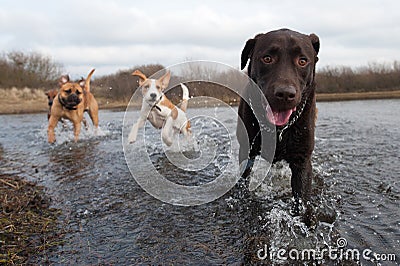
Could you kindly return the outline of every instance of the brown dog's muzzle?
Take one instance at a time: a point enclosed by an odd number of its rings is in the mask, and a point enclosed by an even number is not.
[[[78,109],[75,107],[82,101],[79,97],[79,96],[74,93],[74,94],[69,95],[67,98],[63,98],[59,96],[59,100],[61,104],[61,105],[70,110],[74,110]]]
[[[279,86],[274,88],[274,95],[277,100],[280,101],[285,104],[291,104],[295,101],[296,95],[296,88],[293,86]]]
[[[67,97],[67,102],[69,103],[73,103],[78,104],[82,101],[81,100],[78,96],[77,94],[72,94]]]

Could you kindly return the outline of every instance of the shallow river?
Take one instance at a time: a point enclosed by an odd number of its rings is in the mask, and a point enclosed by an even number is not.
[[[313,160],[315,177],[314,207],[319,214],[312,226],[306,226],[301,218],[291,216],[290,171],[285,161],[277,163],[262,184],[249,199],[242,198],[237,188],[208,203],[195,206],[178,206],[158,200],[142,189],[129,170],[124,153],[122,135],[133,124],[123,126],[124,112],[100,111],[100,131],[95,135],[92,129],[82,131],[80,141],[73,144],[71,126],[65,130],[59,125],[56,134],[58,143],[49,146],[46,137],[47,121],[46,114],[14,115],[0,115],[1,173],[21,176],[43,185],[52,199],[53,206],[62,210],[59,220],[60,227],[65,233],[62,245],[50,251],[42,258],[33,258],[33,263],[52,263],[56,265],[160,265],[212,265],[293,264],[295,260],[299,265],[306,250],[324,252],[320,258],[304,259],[325,265],[343,264],[351,265],[359,261],[366,265],[398,265],[400,261],[400,211],[399,207],[400,179],[400,100],[395,100],[320,103],[316,133],[316,144]],[[214,123],[192,123],[193,131],[198,141],[206,143],[208,138],[213,138],[212,144],[215,148],[215,159],[201,169],[189,171],[179,169],[170,162],[159,139],[160,133],[147,125],[145,149],[155,170],[173,182],[190,186],[210,182],[222,172],[231,170],[229,162],[237,149],[235,136],[226,133],[226,129],[235,132],[236,118],[231,116],[229,107],[190,109],[189,115],[204,115],[218,113],[219,121]],[[132,174],[145,175],[149,168],[145,158],[130,156]],[[124,148],[126,152],[134,152],[136,143]],[[188,157],[198,155],[193,147],[194,153],[187,152]]]

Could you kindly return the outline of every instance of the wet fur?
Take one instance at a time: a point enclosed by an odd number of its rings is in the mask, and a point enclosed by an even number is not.
[[[299,109],[300,104],[306,101],[303,111],[298,119],[287,129],[283,132],[281,141],[277,138],[276,149],[274,157],[274,162],[284,159],[288,162],[292,172],[291,184],[293,196],[297,199],[302,198],[307,201],[311,190],[312,172],[311,157],[314,147],[314,134],[316,114],[315,95],[315,65],[318,60],[319,44],[319,38],[314,34],[306,35],[286,29],[282,29],[264,34],[259,34],[255,38],[248,40],[242,52],[241,61],[242,70],[249,60],[248,75],[254,82],[258,84],[273,109],[278,110],[284,110],[295,107]],[[241,99],[238,114],[244,123],[247,134],[238,130],[237,134],[240,145],[240,157],[238,161],[242,162],[248,159],[252,160],[259,155],[263,156],[261,149],[261,138],[259,134],[260,128],[257,120],[251,108],[245,101]],[[294,92],[290,99],[279,97],[277,90],[289,88]],[[304,67],[299,67],[298,60],[302,57],[307,58],[308,64]],[[268,54],[272,54],[274,62],[266,65],[264,57]],[[246,177],[250,174],[252,166],[250,162],[242,177]],[[253,143],[249,152],[244,142]],[[278,135],[283,127],[277,127]]]
[[[139,86],[142,92],[143,100],[139,119],[132,127],[128,137],[129,143],[134,143],[136,140],[139,128],[143,127],[147,119],[156,129],[162,129],[161,133],[163,142],[168,146],[173,145],[173,138],[176,133],[182,133],[188,138],[191,134],[190,123],[187,119],[186,115],[187,103],[189,96],[188,88],[182,84],[181,85],[183,92],[183,97],[180,109],[176,106],[165,96],[163,92],[167,87],[169,83],[171,74],[167,71],[160,79],[148,79],[143,73],[136,69],[131,75],[139,77]]]
[[[84,112],[87,111],[96,129],[98,128],[98,104],[90,90],[90,79],[95,70],[93,69],[89,74],[86,80],[82,79],[77,82],[70,82],[69,76],[62,76],[59,81],[60,88],[57,95],[54,99],[51,109],[48,128],[48,143],[55,143],[55,135],[54,130],[59,120],[63,118],[70,120],[73,124],[74,128],[74,141],[78,140],[81,128],[81,124],[84,120]]]

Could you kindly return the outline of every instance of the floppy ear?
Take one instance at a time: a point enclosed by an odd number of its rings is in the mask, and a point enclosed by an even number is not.
[[[318,53],[320,48],[320,44],[319,37],[313,33],[309,35],[312,45],[316,53],[317,55]]]
[[[134,76],[138,76],[139,78],[139,86],[143,86],[142,85],[147,78],[141,71],[137,70],[136,70],[130,75]]]
[[[246,42],[245,46],[242,51],[241,56],[241,70],[243,70],[247,64],[248,59],[252,56],[254,48],[255,45],[257,40],[254,38],[255,39],[250,39]]]
[[[161,82],[162,86],[162,90],[164,90],[168,86],[170,79],[171,76],[170,71],[167,71],[166,74],[165,74],[158,80]]]
[[[65,84],[69,82],[70,80],[69,75],[64,75],[59,79],[59,83],[60,87]]]

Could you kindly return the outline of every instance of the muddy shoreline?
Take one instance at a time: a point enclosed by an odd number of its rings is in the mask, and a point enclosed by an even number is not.
[[[57,218],[60,212],[56,209],[50,207],[51,199],[44,193],[44,188],[26,180],[16,175],[8,175],[0,174],[0,264],[11,265],[18,265],[34,263],[35,259],[40,258],[41,261],[45,261],[44,257],[47,251],[61,244],[61,238],[62,234],[60,229],[57,225]]]

